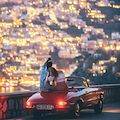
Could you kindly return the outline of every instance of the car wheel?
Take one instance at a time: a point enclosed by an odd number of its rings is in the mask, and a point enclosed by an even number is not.
[[[95,113],[99,114],[100,113],[102,112],[103,106],[103,100],[100,99],[98,103],[94,108]]]
[[[41,118],[42,113],[38,112],[32,112],[32,113],[35,119],[36,118]]]
[[[72,110],[72,114],[71,115],[78,117],[80,116],[81,107],[80,102],[77,102],[75,105],[74,109]]]

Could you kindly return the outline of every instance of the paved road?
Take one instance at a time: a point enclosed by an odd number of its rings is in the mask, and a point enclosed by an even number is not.
[[[104,104],[103,112],[100,114],[96,114],[95,115],[94,110],[90,109],[84,110],[81,111],[81,116],[78,118],[70,118],[69,115],[64,114],[60,115],[49,115],[42,117],[42,120],[120,120],[120,102],[118,103],[116,103]],[[12,119],[10,120],[35,120],[35,119],[32,115],[30,116],[26,116],[22,118],[18,118]]]

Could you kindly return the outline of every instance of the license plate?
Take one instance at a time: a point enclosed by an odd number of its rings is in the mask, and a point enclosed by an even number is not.
[[[39,103],[37,106],[36,104],[36,109],[39,110],[52,110],[52,105],[47,105],[45,104],[41,105],[43,104],[40,105]]]

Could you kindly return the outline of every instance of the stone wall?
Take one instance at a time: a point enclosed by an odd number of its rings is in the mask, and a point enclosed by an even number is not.
[[[1,95],[0,96],[0,119],[13,118],[21,116],[23,116],[31,114],[29,110],[26,110],[25,105],[26,101],[30,96],[36,92],[38,91],[33,91],[31,92],[27,92],[13,93],[12,95],[12,93]]]
[[[120,84],[116,84],[118,85],[103,85],[99,86],[101,85],[98,86],[104,90],[104,103],[117,102],[119,102],[120,100]]]
[[[38,91],[30,91],[28,92],[12,93],[0,94],[0,119],[3,119],[14,118],[22,116],[29,115],[31,114],[31,112],[25,108],[25,104],[27,99],[33,94]],[[95,85],[91,87],[101,87],[104,91],[104,103],[115,102],[120,101],[120,84],[116,85],[100,85],[97,86]]]

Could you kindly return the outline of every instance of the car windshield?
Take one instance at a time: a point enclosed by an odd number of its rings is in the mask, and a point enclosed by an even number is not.
[[[66,77],[67,85],[68,83],[69,87],[89,87],[88,81],[89,80],[84,78],[84,77]]]

